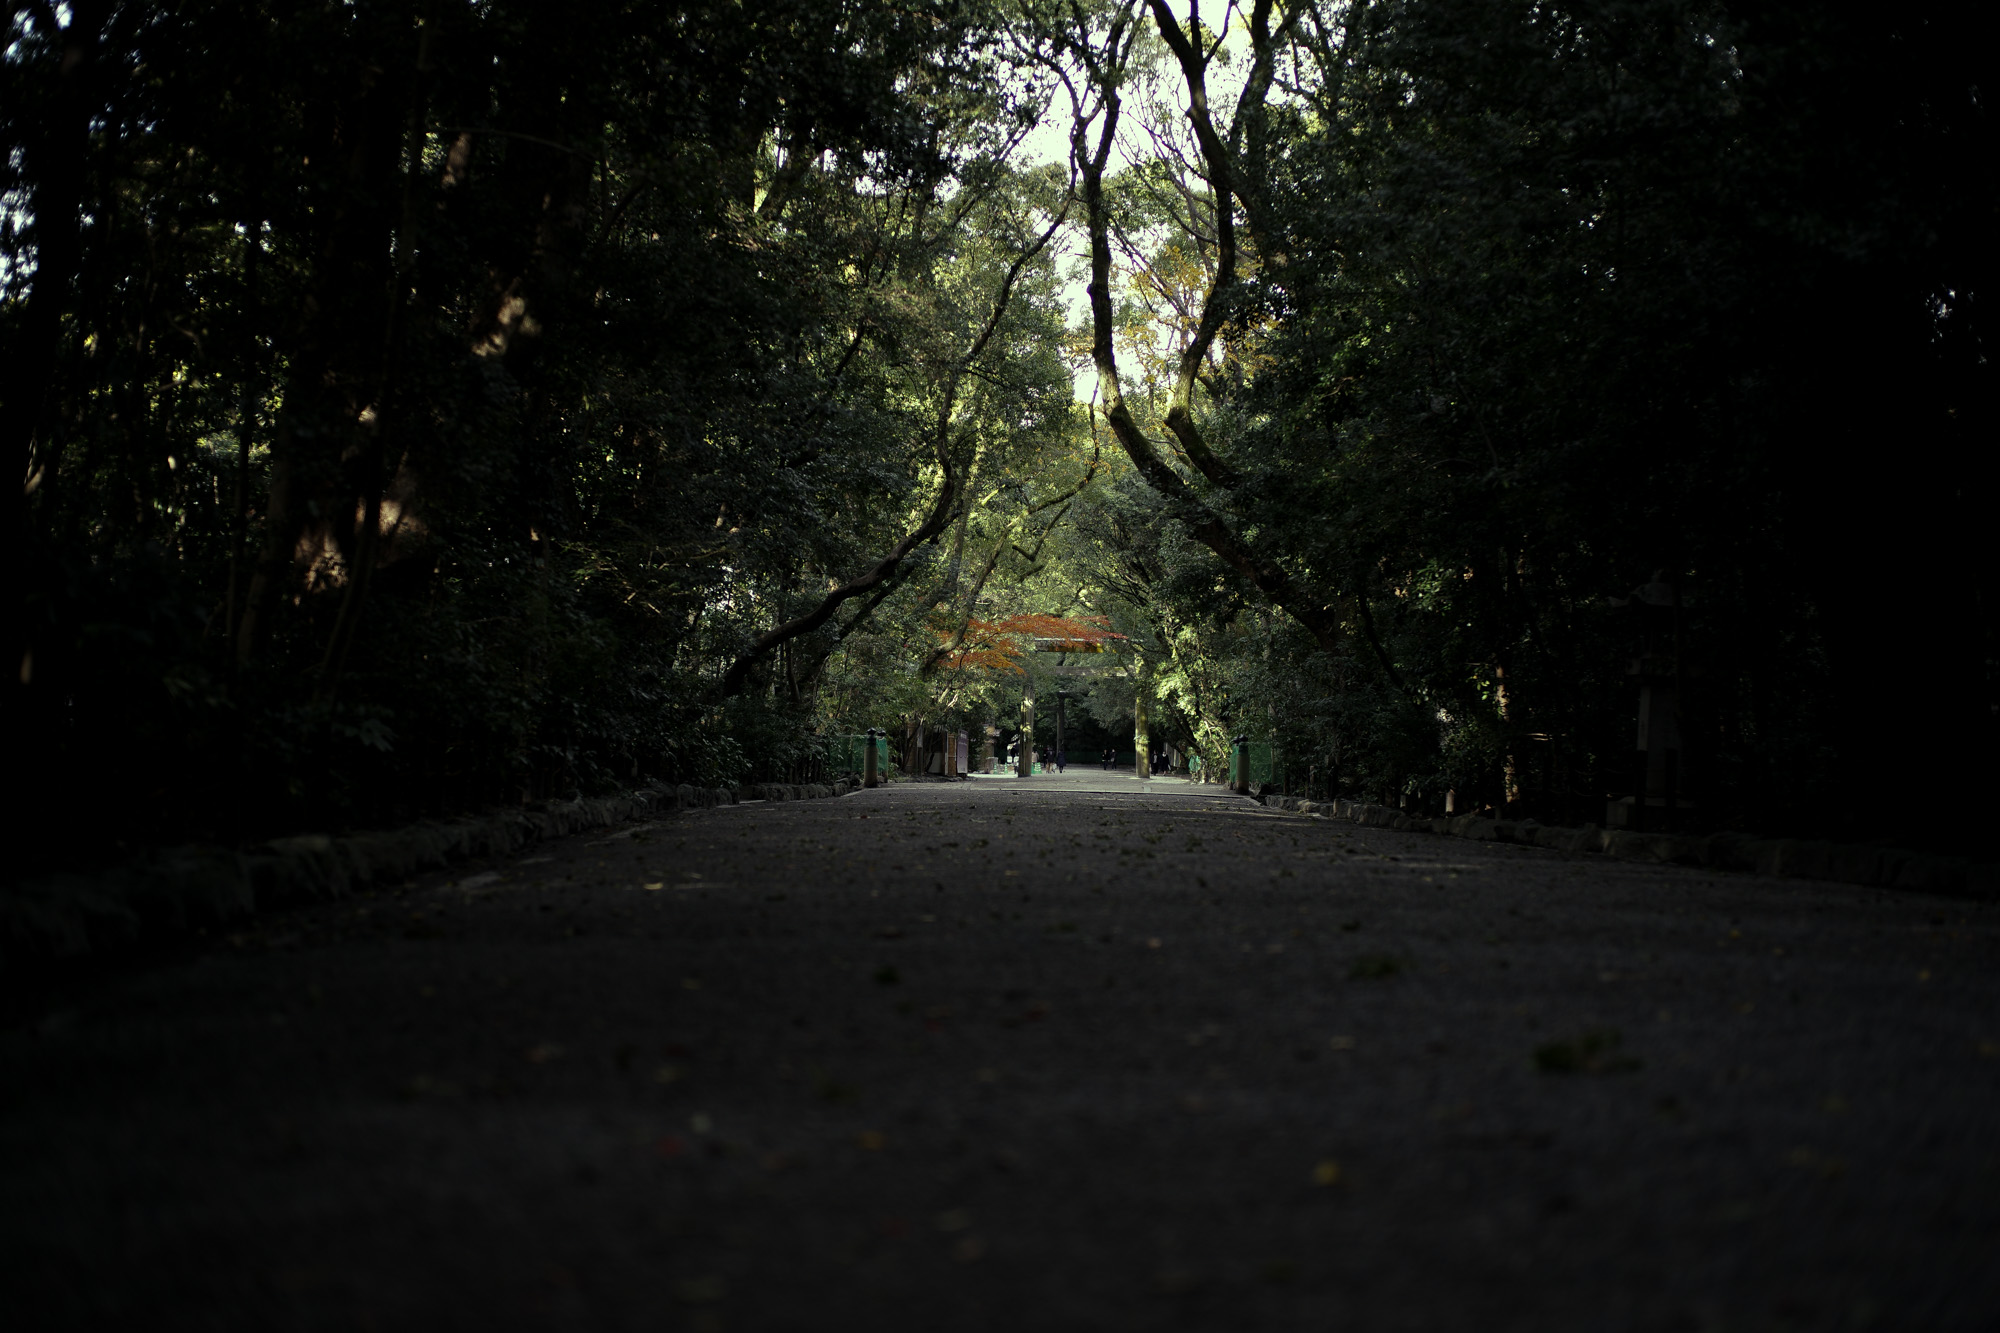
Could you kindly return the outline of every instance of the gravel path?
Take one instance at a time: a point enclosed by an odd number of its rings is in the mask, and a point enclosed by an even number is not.
[[[0,1280],[7,1328],[768,1330],[1289,1329],[1996,1329],[2000,1321],[2000,914],[1992,906],[1604,861],[1279,815],[1209,789],[1073,770],[1068,777],[897,786],[834,800],[718,808],[427,878],[394,893],[279,916],[201,951],[47,996],[0,1035]]]

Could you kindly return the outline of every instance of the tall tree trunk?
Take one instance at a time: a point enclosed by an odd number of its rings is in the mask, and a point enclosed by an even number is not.
[[[1135,769],[1137,778],[1150,781],[1150,697],[1152,686],[1149,660],[1140,653],[1135,670],[1136,681],[1134,714],[1135,732]]]
[[[61,35],[52,97],[20,145],[23,175],[32,187],[31,214],[36,263],[33,277],[0,369],[0,449],[20,490],[11,494],[7,529],[10,645],[18,654],[19,683],[33,682],[32,642],[24,602],[31,593],[31,497],[37,488],[52,481],[57,441],[47,435],[49,407],[60,366],[63,316],[74,307],[73,288],[82,263],[84,199],[89,169],[90,126],[101,111],[99,71],[102,40],[112,7],[108,0],[74,0]],[[54,23],[54,9],[42,7],[35,14],[39,22]]]
[[[366,495],[379,497],[380,473],[376,432],[386,405],[373,401],[384,380],[385,338],[395,272],[392,242],[406,111],[403,90],[390,80],[358,81],[358,93],[317,105],[314,161],[328,163],[327,191],[336,202],[326,213],[303,316],[288,359],[290,372],[272,450],[265,539],[253,574],[236,640],[238,662],[251,663],[286,592],[309,592],[300,581],[316,562],[339,557],[349,580],[356,575],[357,548],[370,511]]]
[[[375,384],[362,414],[364,419],[355,466],[361,510],[358,535],[351,547],[349,577],[318,674],[317,695],[330,700],[345,669],[380,557],[384,490],[390,479],[384,453],[384,418],[392,414],[392,377],[398,358],[413,258],[413,233],[417,226],[418,185],[425,132],[432,24],[428,14],[419,21],[415,62],[411,73],[400,163],[401,187],[389,273]]]
[[[258,381],[256,328],[253,322],[239,393],[236,465],[233,478],[229,560],[224,637],[233,643],[237,627],[241,575],[248,535],[249,460],[252,448]],[[257,311],[257,284],[262,228],[261,220],[252,223],[244,243],[244,283],[247,309]]]

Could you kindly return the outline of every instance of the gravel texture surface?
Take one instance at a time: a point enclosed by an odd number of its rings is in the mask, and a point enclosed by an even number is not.
[[[896,786],[837,799],[699,811],[424,878],[400,890],[268,918],[253,931],[39,997],[0,1031],[0,1281],[7,1329],[1368,1329],[1996,1329],[2000,1321],[2000,915],[1989,905],[1623,863],[1283,816],[1217,791],[1073,769],[1067,777]]]

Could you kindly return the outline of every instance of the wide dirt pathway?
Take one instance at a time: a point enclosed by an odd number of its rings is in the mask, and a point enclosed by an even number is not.
[[[1280,816],[1235,797],[1073,769],[1069,777],[898,786],[834,800],[717,809],[434,876],[393,893],[277,916],[202,951],[45,996],[0,1033],[0,1286],[7,1329],[950,1330],[1133,1329],[1993,1329],[2000,1324],[2000,917],[1991,906],[1612,862]]]

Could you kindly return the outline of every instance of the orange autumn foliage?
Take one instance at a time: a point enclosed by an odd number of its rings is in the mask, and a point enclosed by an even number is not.
[[[1033,648],[1045,651],[1088,653],[1102,652],[1110,640],[1123,640],[1126,636],[1110,630],[1102,617],[1075,619],[1035,613],[1021,613],[993,621],[970,619],[962,645],[944,660],[948,669],[1006,670],[1024,674],[1023,654]]]

